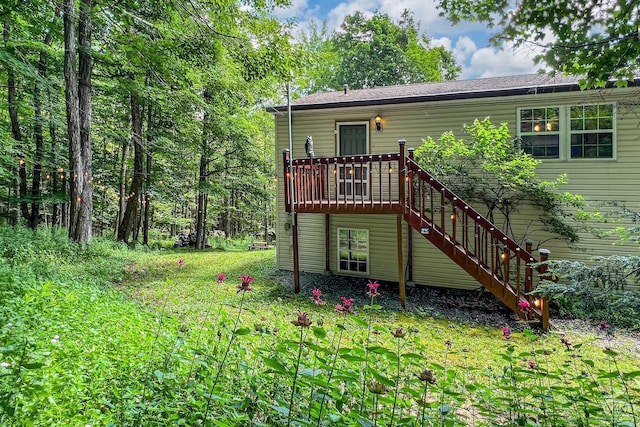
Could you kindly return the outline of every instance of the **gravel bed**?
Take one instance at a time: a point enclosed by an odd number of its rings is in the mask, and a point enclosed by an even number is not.
[[[424,286],[406,286],[406,308],[402,308],[400,303],[397,283],[380,281],[380,296],[376,298],[376,303],[387,310],[413,313],[470,324],[499,328],[506,326],[515,331],[522,330],[524,326],[517,316],[488,291],[481,287],[475,290],[463,290]],[[356,307],[371,303],[366,295],[368,279],[363,278],[316,274],[300,272],[301,293],[310,296],[312,288],[319,288],[322,292],[322,298],[329,304],[339,303],[341,296],[353,298]],[[552,332],[560,335],[573,333],[592,334],[597,345],[624,348],[640,356],[640,332],[616,331],[614,336],[606,336],[598,331],[597,324],[577,319],[562,319],[553,317],[551,321]],[[280,282],[286,292],[293,293],[294,287],[292,271],[277,270],[273,272],[274,279]]]

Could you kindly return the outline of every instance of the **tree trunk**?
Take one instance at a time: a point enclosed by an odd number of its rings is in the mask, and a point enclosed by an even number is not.
[[[35,147],[31,194],[32,199],[31,218],[30,224],[31,228],[35,229],[40,221],[41,184],[42,166],[42,161],[44,153],[44,147],[43,124],[41,92],[39,83],[37,80],[34,85],[34,129]],[[46,76],[47,62],[47,58],[45,50],[40,51],[38,66],[38,74],[43,80]],[[45,35],[43,43],[47,46],[51,45],[52,36],[52,32],[50,31]]]
[[[136,94],[132,92],[130,95],[130,101],[132,132],[132,138],[134,146],[134,171],[129,193],[128,192],[126,207],[123,218],[119,226],[117,238],[120,241],[128,242],[132,234],[139,211],[139,196],[141,192],[143,183],[144,148],[142,142],[142,114],[138,99]]]
[[[91,76],[92,68],[91,43],[91,16],[93,5],[93,0],[81,0],[78,26],[79,64],[79,77],[76,71],[76,53],[74,7],[74,0],[64,0],[65,78],[65,91],[67,107],[67,116],[70,164],[70,192],[69,237],[76,242],[87,243],[91,241],[92,235],[92,224],[93,202],[91,130]]]
[[[144,208],[143,227],[143,245],[148,246],[149,240],[149,231],[151,216],[151,202],[150,191],[152,168],[152,160],[153,160],[151,152],[152,140],[152,127],[153,125],[152,104],[150,101],[147,111],[147,123],[146,146],[145,188],[143,203]]]
[[[9,66],[7,69],[7,87],[8,109],[10,119],[12,135],[13,139],[17,142],[18,150],[18,180],[17,191],[21,214],[24,220],[30,223],[30,217],[26,195],[27,191],[26,163],[23,152],[22,137],[17,106],[17,91],[14,70]],[[5,20],[3,28],[3,38],[5,46],[10,50],[7,46],[10,36],[10,24]]]

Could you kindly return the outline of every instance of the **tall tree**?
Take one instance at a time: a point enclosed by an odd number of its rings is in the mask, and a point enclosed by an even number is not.
[[[545,62],[556,71],[569,74],[584,75],[583,87],[602,86],[610,79],[619,79],[619,84],[623,85],[637,73],[640,59],[640,0],[581,0],[566,2],[551,0],[527,0],[514,3],[508,0],[440,0],[439,6],[454,24],[464,20],[484,22],[497,31],[492,40],[498,46],[506,42],[513,42],[516,46],[531,45],[543,48],[543,52],[535,58],[537,62]]]
[[[81,0],[79,10],[78,28],[76,41],[76,12],[73,0],[64,0],[63,6],[64,16],[64,33],[65,55],[64,59],[65,91],[65,98],[67,106],[67,132],[69,147],[70,177],[70,203],[69,236],[74,242],[89,243],[92,238],[93,189],[91,133],[91,76],[93,63],[91,49],[91,33],[92,29],[91,16],[93,8],[93,0]],[[76,65],[76,50],[79,50],[78,59],[78,65]]]
[[[362,88],[454,79],[460,73],[460,68],[455,62],[450,52],[442,47],[432,47],[429,39],[420,32],[420,24],[415,22],[412,12],[405,10],[397,23],[386,14],[379,12],[368,18],[361,12],[346,16],[339,31],[335,31],[327,38],[326,26],[319,30],[315,25],[311,27],[308,35],[303,36],[303,43],[311,54],[307,59],[311,63],[307,65],[310,80],[315,87],[321,89],[325,88],[340,89],[345,84],[352,88]]]

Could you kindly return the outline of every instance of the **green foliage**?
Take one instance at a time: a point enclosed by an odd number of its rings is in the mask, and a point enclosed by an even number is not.
[[[518,141],[511,137],[506,122],[496,126],[487,118],[462,127],[467,135],[465,139],[456,138],[453,132],[446,132],[439,139],[427,138],[415,152],[416,161],[460,197],[469,203],[483,205],[487,210],[486,216],[492,222],[496,221],[498,212],[504,221],[503,229],[513,234],[514,230],[511,226],[511,216],[527,203],[540,207],[540,215],[537,222],[538,227],[570,242],[578,241],[577,227],[569,220],[577,220],[585,212],[578,208],[577,214],[569,213],[564,207],[582,208],[583,204],[581,196],[557,192],[558,187],[566,181],[566,175],[561,175],[554,181],[541,181],[536,172],[536,168],[540,161],[523,152]],[[518,240],[524,241],[527,236],[512,236]],[[529,228],[526,232],[537,231]]]
[[[428,38],[420,33],[420,25],[414,21],[412,12],[405,9],[399,21],[395,22],[386,14],[379,12],[368,18],[358,11],[351,15],[346,16],[340,30],[329,34],[325,24],[319,29],[315,23],[310,27],[309,33],[304,35],[302,44],[307,52],[306,61],[299,84],[307,94],[329,89],[339,90],[346,84],[355,89],[453,79],[459,74],[460,68],[455,62],[450,52],[441,47],[432,47]]]
[[[640,257],[634,256],[611,256],[609,257],[595,257],[588,263],[576,261],[556,260],[547,262],[550,273],[560,282],[545,281],[536,288],[536,293],[549,297],[560,309],[563,314],[583,318],[605,320],[615,325],[637,329],[640,324]]]
[[[84,249],[65,242],[59,233],[45,229],[35,242],[29,230],[0,228],[0,247],[7,248],[0,259],[0,424],[20,426],[105,425],[334,425],[338,426],[507,425],[534,425],[540,421],[557,426],[604,426],[637,424],[640,377],[634,353],[605,326],[598,334],[537,335],[525,329],[522,333],[498,330],[387,312],[374,305],[382,289],[366,284],[354,302],[355,313],[334,314],[333,301],[315,306],[305,294],[283,299],[281,285],[269,279],[273,261],[272,251],[139,253],[98,239]],[[253,289],[238,293],[238,274],[253,271],[256,281],[246,279]],[[136,303],[107,284],[114,280]],[[222,282],[214,283],[217,272],[228,274]],[[36,276],[31,269],[47,263]]]
[[[497,45],[510,41],[517,46],[528,44],[544,48],[544,52],[535,58],[537,62],[543,61],[557,71],[568,74],[586,76],[581,84],[585,87],[603,87],[609,79],[618,79],[617,86],[625,86],[628,80],[633,80],[640,55],[640,47],[638,29],[640,18],[637,1],[598,1],[558,2],[551,0],[519,2],[515,5],[506,0],[497,1],[441,0],[437,6],[455,23],[465,20],[485,22],[499,30],[492,40]]]

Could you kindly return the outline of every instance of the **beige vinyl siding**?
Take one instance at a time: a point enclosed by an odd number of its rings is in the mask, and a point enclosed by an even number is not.
[[[539,167],[540,176],[550,180],[562,173],[568,173],[568,183],[558,189],[583,195],[589,206],[611,200],[621,201],[634,211],[640,211],[640,108],[621,104],[632,97],[637,88],[518,96],[512,97],[445,101],[409,104],[293,111],[293,132],[294,158],[305,157],[304,143],[308,135],[313,135],[316,158],[336,156],[336,122],[369,121],[369,146],[372,154],[393,153],[398,152],[398,139],[407,139],[407,147],[418,147],[427,135],[437,139],[443,132],[453,130],[457,137],[463,137],[462,125],[489,116],[494,123],[507,122],[513,136],[517,135],[517,108],[525,108],[614,102],[617,106],[615,159],[603,159],[545,160]],[[395,216],[381,215],[332,215],[331,220],[331,271],[337,271],[336,238],[336,227],[368,228],[370,232],[370,278],[397,281],[396,225]],[[613,246],[614,239],[597,239],[584,232],[579,243],[572,247],[530,227],[530,222],[536,208],[524,206],[518,215],[511,216],[516,235],[521,236],[529,228],[528,237],[534,240],[534,248],[543,240],[542,248],[551,249],[551,259],[587,259],[593,255],[638,254],[640,249],[634,244]],[[478,284],[417,232],[414,232],[414,281],[419,284],[467,288],[478,288]],[[322,272],[324,268],[324,215],[308,215],[299,226],[301,249],[301,270]],[[283,229],[287,218],[283,208],[282,149],[288,147],[287,115],[276,115],[277,130],[278,188],[278,268],[292,269],[292,257],[288,233]],[[378,113],[382,119],[382,131],[376,131],[373,119]],[[628,224],[623,222],[600,225],[606,229]],[[406,252],[406,224],[403,239]],[[483,215],[487,209],[476,206]],[[496,219],[496,224],[499,228],[503,221]],[[312,257],[306,251],[318,251]]]

